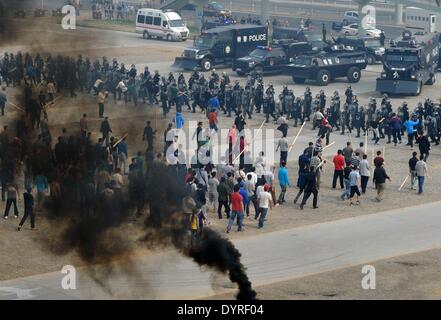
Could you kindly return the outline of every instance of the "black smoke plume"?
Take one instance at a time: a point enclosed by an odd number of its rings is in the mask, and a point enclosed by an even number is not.
[[[239,289],[236,299],[247,301],[256,300],[256,293],[253,289],[241,260],[241,254],[234,246],[232,242],[210,228],[204,228],[193,242],[190,241],[188,232],[191,213],[197,212],[198,208],[187,195],[182,185],[178,183],[176,177],[172,171],[164,166],[160,165],[153,169],[147,180],[150,185],[147,189],[147,197],[150,209],[146,221],[147,233],[144,240],[148,245],[155,245],[170,242],[183,254],[191,258],[200,266],[207,266],[219,272],[229,275],[230,280],[238,285]]]

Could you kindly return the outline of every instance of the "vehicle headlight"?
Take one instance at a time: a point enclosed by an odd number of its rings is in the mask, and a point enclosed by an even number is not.
[[[250,61],[249,64],[250,67],[254,66],[255,62],[254,61]]]
[[[410,78],[412,79],[416,79],[416,75],[411,75]]]
[[[381,74],[381,78],[386,78],[386,76],[387,76],[385,72],[384,72],[382,73]]]
[[[200,60],[204,58],[204,55],[202,55],[196,54],[195,58],[199,60]]]

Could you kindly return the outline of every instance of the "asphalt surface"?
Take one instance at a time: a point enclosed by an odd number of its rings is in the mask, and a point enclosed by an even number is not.
[[[243,239],[234,242],[242,254],[242,261],[247,268],[250,280],[257,286],[366,263],[401,255],[441,247],[441,218],[439,214],[441,202],[425,205],[303,227]],[[91,280],[86,271],[82,269],[77,270],[76,290],[63,290],[60,284],[64,275],[60,273],[52,273],[0,282],[0,299],[101,299],[124,298],[157,299],[194,299],[234,290],[226,278],[213,275],[212,271],[205,268],[199,268],[196,264],[174,252],[167,252],[135,258],[132,276],[127,277],[122,274],[113,275],[108,282],[108,292]],[[94,270],[99,274],[104,270],[98,267]]]

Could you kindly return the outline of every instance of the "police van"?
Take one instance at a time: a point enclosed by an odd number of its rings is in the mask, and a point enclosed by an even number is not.
[[[264,26],[241,24],[239,25],[232,25],[214,28],[203,32],[195,40],[193,46],[185,49],[181,56],[176,58],[174,66],[180,68],[190,70],[201,69],[205,72],[210,70],[214,67],[231,67],[234,60],[246,56],[258,46],[268,46],[268,37],[267,28]]]
[[[435,12],[431,10],[426,10],[421,8],[413,7],[406,7],[405,12],[405,25],[406,29],[412,31],[413,33],[420,32],[426,33],[441,32],[441,13]]]
[[[144,40],[152,37],[165,39],[169,41],[186,41],[189,36],[189,30],[182,18],[178,13],[171,11],[165,11],[154,9],[139,9],[137,13],[136,22],[136,32],[143,35]]]

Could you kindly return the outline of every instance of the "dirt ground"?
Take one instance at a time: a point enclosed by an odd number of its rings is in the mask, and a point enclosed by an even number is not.
[[[301,211],[298,206],[293,204],[293,199],[297,190],[294,186],[287,191],[286,204],[274,208],[268,216],[264,229],[257,230],[257,222],[252,218],[255,210],[251,209],[251,217],[245,219],[245,232],[240,233],[233,230],[229,237],[233,239],[257,235],[264,232],[270,232],[367,214],[374,214],[380,211],[416,205],[439,200],[440,185],[441,173],[436,166],[441,156],[441,150],[435,148],[429,160],[430,179],[427,180],[426,191],[423,196],[418,196],[415,191],[409,191],[409,183],[400,193],[398,189],[407,172],[407,162],[410,152],[409,147],[386,145],[386,169],[393,180],[388,184],[384,201],[380,203],[375,201],[375,191],[370,183],[367,194],[362,197],[360,206],[349,206],[348,202],[340,200],[340,189],[334,190],[330,188],[333,171],[332,165],[325,165],[322,175],[322,182],[319,195],[319,209],[313,210],[311,200],[305,210]],[[55,257],[45,251],[45,247],[40,247],[38,239],[44,236],[44,231],[48,226],[43,213],[37,216],[38,231],[32,232],[25,229],[19,233],[14,230],[19,222],[13,219],[0,221],[0,238],[2,243],[0,254],[6,263],[0,265],[0,279],[3,280],[38,273],[56,270],[70,258]],[[168,121],[162,121],[158,110],[145,105],[135,107],[129,103],[126,107],[122,101],[114,104],[111,97],[106,107],[106,113],[110,118],[110,123],[116,137],[128,132],[129,153],[133,155],[145,148],[142,138],[142,132],[146,119],[150,119],[158,131],[157,144],[162,136],[163,128]],[[72,133],[78,130],[78,122],[82,113],[88,112],[90,129],[93,133],[93,140],[98,138],[99,120],[93,96],[87,95],[75,99],[63,98],[48,110],[53,138],[57,137],[63,128],[67,128],[68,132]],[[219,220],[214,212],[209,212],[210,226],[221,233],[225,233],[227,219]],[[288,163],[291,182],[295,185],[297,169],[297,162]],[[307,124],[302,134],[314,139],[314,133]],[[228,127],[231,120],[221,117],[221,126]],[[289,135],[295,135],[298,129],[290,128]],[[186,114],[189,119],[201,116]],[[256,119],[250,125],[256,125],[261,121]],[[4,211],[4,202],[0,206],[0,212]],[[15,112],[10,109],[10,117]],[[324,156],[331,159],[332,154]],[[359,141],[354,139],[354,144]]]
[[[441,277],[439,273],[441,262],[441,249],[436,249],[368,263],[375,268],[375,289],[365,290],[362,286],[362,280],[365,275],[362,271],[363,265],[346,268],[272,284],[255,288],[258,298],[264,300],[321,300],[326,299],[330,300],[363,299],[381,300],[434,299],[441,299]],[[234,292],[215,296],[206,299],[234,299]]]

